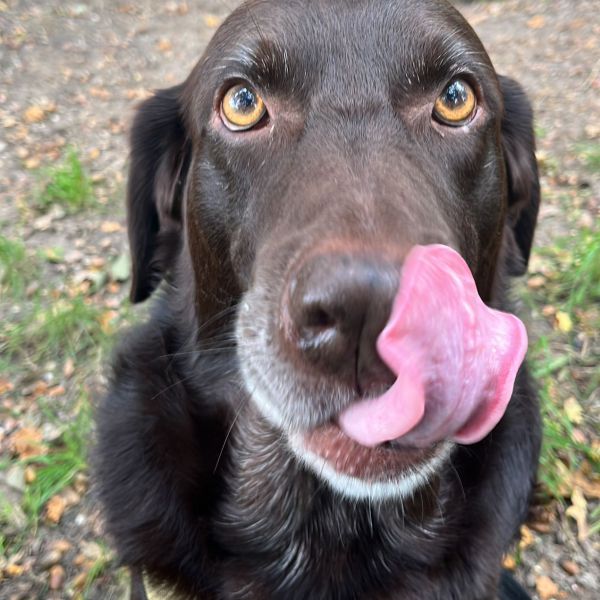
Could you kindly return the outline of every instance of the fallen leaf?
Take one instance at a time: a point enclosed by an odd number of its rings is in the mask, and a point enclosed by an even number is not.
[[[90,259],[89,263],[91,267],[95,269],[99,269],[103,268],[106,263],[106,259],[102,257],[98,256],[95,256]]]
[[[583,418],[582,413],[582,407],[573,395],[565,400],[564,405],[564,410],[566,415],[570,422],[574,424],[578,424],[582,423]]]
[[[25,110],[23,114],[24,121],[29,124],[34,123],[38,123],[44,120],[46,116],[46,113],[42,107],[38,105],[32,105]]]
[[[13,453],[23,459],[44,454],[46,449],[42,441],[42,432],[32,427],[26,427],[20,429],[11,435],[9,439],[9,447]]]
[[[80,573],[72,579],[70,585],[75,589],[80,590],[84,588],[87,582],[88,574],[86,571]]]
[[[61,589],[64,583],[65,577],[65,572],[64,568],[60,565],[55,565],[51,567],[49,574],[49,586],[51,590],[57,590]]]
[[[516,561],[513,555],[506,555],[504,558],[503,563],[502,563],[504,568],[509,570],[511,571],[515,570],[516,566]]]
[[[40,157],[33,157],[26,159],[23,164],[26,169],[31,170],[36,169],[40,166],[41,162],[39,158]]]
[[[172,48],[172,44],[169,40],[165,38],[162,38],[158,41],[157,46],[158,50],[162,52],[167,52],[171,50]]]
[[[579,568],[578,566],[574,561],[570,560],[563,560],[560,564],[564,571],[570,575],[575,575],[579,572]]]
[[[567,333],[571,331],[573,327],[573,324],[570,316],[566,313],[562,311],[558,311],[555,316],[555,323],[558,330],[564,333]]]
[[[62,496],[57,495],[50,498],[46,506],[46,517],[51,523],[58,524],[63,514],[66,507],[66,502]]]
[[[526,525],[522,525],[520,531],[521,536],[519,543],[519,548],[522,550],[532,545],[535,540],[535,538],[530,529]]]
[[[578,534],[578,541],[584,541],[588,536],[587,511],[587,502],[580,488],[575,487],[571,496],[572,505],[566,509],[565,514],[575,520],[577,524]]]
[[[52,544],[52,549],[57,551],[63,554],[70,550],[72,547],[72,545],[68,540],[64,539],[60,539],[58,540]]]
[[[57,385],[51,388],[50,388],[47,394],[48,396],[52,398],[57,397],[64,395],[66,391],[63,385]]]
[[[100,226],[100,230],[104,233],[110,233],[119,232],[123,229],[122,225],[118,222],[112,221],[103,221]]]
[[[545,277],[541,275],[537,275],[532,277],[528,280],[527,284],[530,289],[538,289],[545,285],[546,281]]]
[[[551,317],[555,315],[556,313],[556,308],[552,305],[545,305],[542,309],[542,315],[546,317]]]
[[[597,475],[593,475],[589,476],[580,471],[578,471],[572,475],[572,481],[573,487],[578,487],[583,493],[587,497],[591,499],[600,499],[600,477]]]
[[[21,565],[13,564],[8,564],[4,569],[4,573],[10,577],[18,577],[23,574],[25,568]]]
[[[75,369],[74,362],[72,358],[67,358],[67,359],[64,364],[63,369],[63,374],[65,378],[69,379],[73,374]]]
[[[25,481],[28,485],[34,482],[37,476],[36,469],[32,466],[30,465],[25,468],[24,475]]]
[[[5,379],[0,379],[0,395],[2,395],[13,390],[14,388],[14,384],[9,381]]]
[[[114,310],[107,310],[100,316],[99,320],[102,330],[105,334],[109,335],[113,332],[114,328],[113,327],[113,323],[114,319],[118,316],[118,312]]]
[[[544,16],[540,15],[536,15],[527,21],[527,26],[531,29],[539,29],[545,26],[545,20]]]
[[[220,25],[221,21],[221,20],[217,15],[211,14],[206,14],[203,18],[205,25],[210,28],[216,28]]]
[[[130,276],[131,270],[131,266],[129,256],[127,253],[123,253],[117,257],[117,258],[112,264],[110,268],[110,277],[113,282],[124,282],[128,280]]]
[[[541,576],[536,579],[536,590],[539,595],[541,600],[549,600],[559,594],[559,588],[549,577],[545,576]]]
[[[95,86],[92,86],[89,91],[91,96],[102,100],[108,100],[113,96],[110,92],[104,88],[99,87]]]

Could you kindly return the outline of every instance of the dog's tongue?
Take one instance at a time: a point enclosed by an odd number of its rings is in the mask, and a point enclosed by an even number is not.
[[[379,397],[354,403],[339,415],[339,425],[347,435],[364,446],[373,446],[396,439],[403,445],[423,447],[446,438],[462,444],[475,443],[487,435],[496,425],[504,413],[511,396],[516,374],[527,350],[527,338],[524,326],[516,316],[488,308],[479,297],[472,274],[461,256],[449,247],[441,245],[414,246],[404,264],[400,288],[395,299],[390,319],[377,341],[378,353],[398,378],[389,390]]]

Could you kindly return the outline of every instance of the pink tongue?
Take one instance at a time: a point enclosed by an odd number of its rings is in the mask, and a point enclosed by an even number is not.
[[[510,400],[517,371],[524,358],[527,347],[527,335],[523,324],[517,317],[487,307],[479,297],[471,272],[461,256],[449,247],[441,245],[414,246],[404,264],[401,285],[394,302],[391,317],[377,340],[377,349],[382,359],[397,376],[396,382],[382,396],[354,403],[339,415],[339,425],[345,433],[360,444],[370,446],[397,439],[405,445],[423,447],[446,438],[464,444],[475,443],[487,435],[502,417]]]

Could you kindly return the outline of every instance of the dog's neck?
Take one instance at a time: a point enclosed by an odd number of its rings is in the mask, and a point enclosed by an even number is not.
[[[303,468],[288,448],[283,435],[272,427],[248,404],[246,411],[237,421],[228,444],[227,457],[222,466],[227,493],[223,495],[214,523],[217,541],[231,559],[239,578],[244,571],[254,572],[257,565],[261,566],[260,572],[267,574],[269,588],[285,590],[317,589],[325,581],[339,591],[353,570],[368,561],[375,582],[394,581],[398,573],[408,568],[437,563],[445,551],[445,546],[438,533],[443,521],[443,507],[446,501],[443,481],[434,481],[410,499],[373,503],[345,498],[329,488],[328,484]],[[368,587],[363,592],[375,598],[375,589]]]

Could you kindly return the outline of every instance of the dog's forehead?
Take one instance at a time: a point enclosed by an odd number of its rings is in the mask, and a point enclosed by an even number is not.
[[[221,50],[218,54],[222,62],[242,61],[256,67],[275,58],[287,62],[286,69],[322,71],[328,68],[366,71],[378,76],[383,69],[401,72],[409,76],[434,66],[439,70],[469,62],[477,64],[481,67],[491,68],[487,55],[476,35],[461,15],[444,0],[264,0],[250,0],[234,11],[215,35],[213,44]]]

